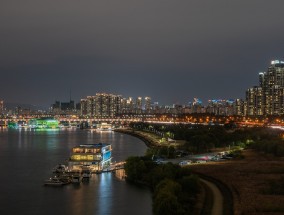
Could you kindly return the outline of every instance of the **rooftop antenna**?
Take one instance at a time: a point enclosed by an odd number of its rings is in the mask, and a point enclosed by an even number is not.
[[[71,101],[71,88],[70,90],[70,103]]]

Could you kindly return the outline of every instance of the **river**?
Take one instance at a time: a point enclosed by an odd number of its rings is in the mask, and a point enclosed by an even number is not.
[[[63,163],[69,157],[71,148],[79,144],[94,143],[111,143],[113,149],[112,153],[113,161],[121,161],[132,155],[143,155],[146,150],[146,145],[140,140],[131,136],[114,132],[99,132],[87,130],[72,129],[56,130],[9,130],[0,128],[0,196],[0,215],[10,214],[45,215],[92,215],[105,215],[109,214],[114,215],[145,215],[152,214],[152,207],[151,192],[147,189],[128,184],[111,173],[105,173],[93,176],[89,183],[85,183],[78,186],[68,185],[59,188],[43,186],[43,182],[51,176],[52,168],[59,163]]]

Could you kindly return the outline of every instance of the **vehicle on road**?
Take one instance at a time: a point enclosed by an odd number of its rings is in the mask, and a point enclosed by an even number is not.
[[[193,162],[190,160],[185,160],[178,163],[180,164],[178,165],[183,166],[189,165]]]
[[[198,164],[205,163],[206,163],[206,160],[196,160],[195,163],[200,163]]]

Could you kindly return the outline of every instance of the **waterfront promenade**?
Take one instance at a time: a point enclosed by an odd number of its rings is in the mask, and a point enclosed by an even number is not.
[[[122,133],[131,135],[136,137],[140,139],[145,142],[145,144],[149,147],[153,147],[170,146],[177,146],[185,143],[185,141],[183,140],[172,140],[170,141],[158,135],[151,132],[135,130],[136,129],[127,128],[123,128],[121,129],[115,129],[114,131]]]
[[[148,132],[140,131],[129,128],[125,128],[121,129],[116,129],[113,131],[126,134],[137,137],[138,138],[145,142],[145,143],[148,147],[152,147],[161,146],[161,142],[160,141],[161,137],[158,137],[160,136]]]

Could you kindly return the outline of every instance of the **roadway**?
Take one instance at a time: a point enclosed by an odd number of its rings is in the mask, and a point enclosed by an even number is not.
[[[229,188],[224,184],[220,181],[216,179],[206,175],[201,174],[197,172],[192,172],[197,175],[198,175],[203,186],[205,191],[205,199],[202,212],[200,213],[203,215],[209,215],[207,214],[216,215],[220,215],[224,214],[229,215],[233,214],[233,197],[231,192]],[[210,161],[210,158],[217,154],[216,152],[214,153],[210,153],[194,155],[189,155],[185,157],[174,159],[169,159],[163,162],[171,162],[177,164],[181,161],[184,160],[190,160],[209,159]],[[198,165],[206,165],[206,163],[202,164],[195,164]],[[188,167],[193,164],[189,164],[191,165],[187,165],[187,168]]]
[[[209,211],[205,210],[203,210],[202,214],[221,215],[222,215],[224,210],[223,207],[223,196],[219,188],[213,183],[207,180],[201,178],[200,181],[209,189],[205,189],[206,193],[206,196],[210,196],[210,202],[212,202],[210,205]],[[204,205],[205,209],[207,205]],[[207,202],[204,203],[207,204]]]

